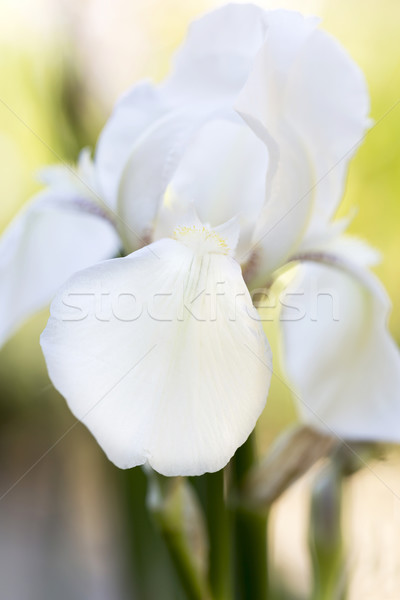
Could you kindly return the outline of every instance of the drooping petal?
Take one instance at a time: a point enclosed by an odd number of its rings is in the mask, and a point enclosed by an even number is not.
[[[369,287],[370,283],[368,272],[364,267],[372,267],[377,265],[381,260],[381,253],[363,240],[357,237],[344,233],[348,220],[344,219],[329,224],[326,226],[315,231],[315,235],[308,235],[304,238],[299,246],[295,255],[290,257],[290,261],[316,261],[347,270],[352,274],[364,281],[366,286]]]
[[[293,250],[306,232],[322,219],[325,223],[334,213],[342,195],[344,179],[349,159],[360,142],[368,124],[367,117],[369,106],[365,82],[361,73],[337,42],[325,33],[315,30],[317,20],[286,11],[269,12],[267,38],[255,61],[253,69],[236,105],[238,110],[257,134],[268,145],[270,157],[269,179],[265,209],[254,237],[254,246],[258,249],[260,269],[258,285]],[[284,226],[288,226],[286,235],[282,235]]]
[[[301,415],[306,422],[317,428],[345,439],[377,440],[400,442],[400,354],[388,331],[387,324],[390,306],[386,293],[379,282],[360,262],[363,247],[359,246],[357,261],[352,264],[350,259],[346,270],[340,258],[339,267],[308,263],[300,266],[298,275],[286,292],[281,315],[281,324],[283,336],[283,349],[282,360],[287,373],[289,383],[296,394]]]
[[[72,166],[61,164],[49,165],[39,170],[38,175],[38,180],[48,188],[42,191],[42,197],[47,190],[49,198],[55,197],[59,200],[65,200],[69,202],[74,199],[89,199],[100,204],[104,204],[99,192],[94,165],[91,156],[91,151],[88,147],[81,149],[76,166]]]
[[[176,232],[179,240],[161,240],[124,258],[105,262],[75,275],[58,294],[52,305],[50,319],[41,341],[50,376],[55,386],[65,397],[73,413],[87,425],[110,459],[122,469],[146,463],[165,475],[193,475],[221,469],[251,432],[265,403],[270,378],[271,360],[269,348],[237,263],[229,256],[217,233],[188,227]]]
[[[13,221],[0,239],[0,344],[3,344],[25,319],[48,304],[57,290],[71,274],[78,270],[115,255],[119,249],[120,243],[114,229],[108,221],[84,210],[79,210],[79,202],[67,202],[63,189],[53,194],[47,190],[37,196]]]

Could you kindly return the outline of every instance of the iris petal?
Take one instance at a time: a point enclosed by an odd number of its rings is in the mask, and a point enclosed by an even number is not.
[[[163,239],[124,258],[105,262],[75,275],[64,287],[53,302],[50,319],[41,341],[50,376],[55,386],[65,397],[73,413],[87,425],[109,457],[118,467],[127,468],[147,462],[163,475],[196,475],[222,468],[251,432],[265,404],[271,373],[270,350],[238,265],[218,242],[219,234],[211,231],[205,247],[189,238],[201,235],[194,229],[179,233],[179,240]]]
[[[296,394],[303,419],[315,427],[348,439],[380,440],[395,442],[400,442],[400,354],[388,331],[387,322],[390,306],[386,293],[377,279],[357,262],[352,265],[348,256],[348,270],[321,264],[305,264],[300,267],[298,275],[286,292],[281,318],[283,338],[283,360],[289,381]],[[365,256],[368,261],[372,253],[368,251]],[[363,247],[359,245],[357,253],[363,252]],[[338,263],[343,266],[343,255]]]

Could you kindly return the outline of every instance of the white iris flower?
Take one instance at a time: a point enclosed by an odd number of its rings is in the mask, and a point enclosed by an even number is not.
[[[51,379],[77,417],[85,423],[114,464],[124,468],[147,463],[164,475],[192,475],[221,469],[250,434],[265,404],[272,371],[271,352],[249,292],[273,280],[278,269],[293,261],[303,261],[288,290],[307,316],[314,298],[308,283],[331,291],[338,306],[336,318],[325,306],[315,319],[293,319],[287,302],[281,313],[284,364],[305,422],[347,438],[400,441],[400,356],[385,326],[390,306],[384,290],[367,268],[376,256],[365,244],[342,234],[343,223],[331,223],[343,191],[348,162],[368,127],[369,100],[362,73],[335,40],[317,28],[318,19],[283,10],[267,12],[253,5],[228,5],[194,22],[176,57],[172,74],[160,85],[140,82],[121,99],[100,136],[93,163],[84,151],[75,174],[60,166],[45,173],[48,186],[11,225],[1,240],[0,287],[1,336],[4,341],[21,321],[55,297],[41,343]],[[121,248],[129,256],[113,259]]]

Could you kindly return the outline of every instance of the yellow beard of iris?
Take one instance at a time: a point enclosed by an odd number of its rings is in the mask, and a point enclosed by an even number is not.
[[[173,235],[174,239],[183,243],[187,246],[202,253],[217,253],[228,254],[230,249],[225,239],[219,235],[216,231],[210,229],[204,226],[193,226],[179,226],[174,230]]]

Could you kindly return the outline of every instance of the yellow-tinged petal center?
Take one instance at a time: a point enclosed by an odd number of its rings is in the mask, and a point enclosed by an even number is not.
[[[183,243],[197,252],[204,253],[217,253],[228,254],[230,249],[225,239],[215,231],[204,226],[198,226],[194,225],[190,226],[177,226],[172,234],[174,239]]]

